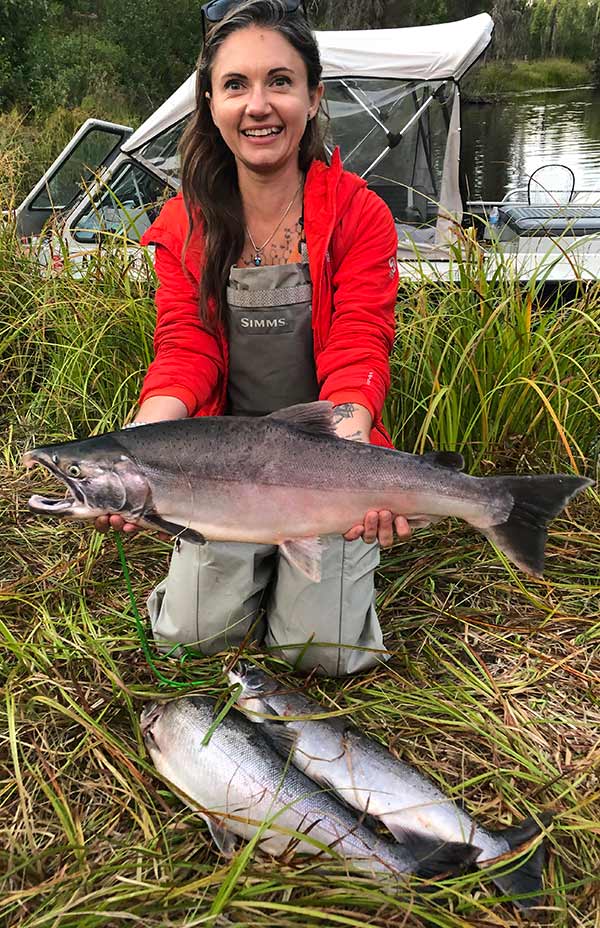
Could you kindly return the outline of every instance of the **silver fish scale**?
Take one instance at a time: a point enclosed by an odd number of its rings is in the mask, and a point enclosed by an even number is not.
[[[400,482],[406,491],[420,491],[426,485],[437,494],[454,498],[462,496],[483,500],[490,497],[490,489],[484,490],[485,482],[449,469],[433,465],[419,456],[381,447],[310,432],[270,418],[222,417],[173,421],[119,433],[114,436],[144,472],[196,475],[211,481],[252,483],[257,485],[320,489],[379,490],[396,487]]]
[[[396,758],[384,747],[344,719],[335,717],[310,719],[326,711],[321,705],[299,692],[288,692],[260,670],[253,667],[245,674],[230,673],[230,683],[241,683],[245,688],[239,699],[249,699],[249,708],[260,715],[251,716],[254,722],[265,730],[283,756],[288,756],[291,750],[293,763],[317,783],[326,783],[351,806],[379,817],[393,832],[395,824],[399,833],[404,828],[436,834],[448,841],[471,842],[481,848],[480,860],[484,860],[505,853],[509,848],[508,842],[479,825],[420,772]],[[260,714],[280,716],[281,722],[261,722]],[[286,729],[292,734],[294,740],[278,739]],[[310,716],[304,723],[302,716]]]
[[[214,703],[203,696],[172,701],[166,708],[169,717],[167,722],[169,743],[161,746],[154,760],[160,770],[160,758],[176,752],[171,764],[174,772],[186,766],[195,770],[194,800],[210,809],[205,797],[217,788],[232,813],[236,807],[242,813],[244,802],[249,801],[243,790],[250,774],[252,782],[261,784],[272,799],[271,807],[275,822],[279,821],[278,813],[289,805],[301,823],[301,830],[332,846],[342,857],[368,860],[370,868],[390,871],[396,874],[414,872],[416,865],[414,858],[394,843],[376,836],[349,810],[294,767],[288,766],[250,722],[234,710],[219,723],[207,746],[201,747],[201,741],[214,719]],[[212,773],[212,784],[206,784],[207,770]],[[235,822],[231,821],[226,827],[236,830]]]

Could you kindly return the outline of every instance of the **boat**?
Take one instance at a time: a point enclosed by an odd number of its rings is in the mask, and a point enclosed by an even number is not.
[[[557,281],[595,279],[600,269],[600,193],[571,191],[566,203],[564,189],[556,190],[547,173],[498,202],[467,200],[461,170],[461,79],[479,60],[490,44],[495,24],[486,13],[455,22],[414,28],[316,32],[323,68],[329,151],[339,145],[345,167],[361,176],[389,205],[397,227],[399,272],[405,279],[450,278],[459,273],[466,249],[480,248],[487,276],[502,270],[526,281],[536,278]],[[64,259],[84,263],[107,235],[117,235],[133,249],[167,197],[180,189],[179,140],[195,104],[195,75],[191,75],[138,129],[89,119],[15,212],[19,234],[31,239],[50,227],[53,231],[39,252],[56,271]]]

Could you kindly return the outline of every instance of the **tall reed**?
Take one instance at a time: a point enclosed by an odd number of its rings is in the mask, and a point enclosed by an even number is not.
[[[420,280],[403,282],[398,305],[398,334],[392,362],[392,386],[387,403],[386,420],[398,448],[421,453],[431,448],[461,451],[472,465],[491,459],[518,461],[524,453],[555,465],[567,463],[573,470],[585,469],[586,461],[596,455],[600,430],[600,290],[596,284],[573,284],[570,295],[562,288],[550,288],[541,267],[526,284],[518,280],[508,258],[498,250],[494,252],[495,266],[471,239],[466,254],[456,252],[448,267],[451,281],[423,274]]]

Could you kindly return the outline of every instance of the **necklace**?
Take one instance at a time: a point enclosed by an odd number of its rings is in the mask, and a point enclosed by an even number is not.
[[[274,230],[263,244],[261,247],[257,246],[253,238],[247,225],[245,227],[247,234],[255,252],[253,262],[255,266],[260,266],[262,263],[262,255],[266,247],[273,238],[291,209],[295,201],[298,194],[302,187],[304,178],[302,178],[298,187],[295,192],[293,197],[277,224]]]

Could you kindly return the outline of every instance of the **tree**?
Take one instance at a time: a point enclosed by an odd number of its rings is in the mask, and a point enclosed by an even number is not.
[[[425,25],[462,19],[492,9],[493,0],[431,0],[425,3],[421,0],[349,0],[343,7],[339,0],[314,0],[310,5],[315,20],[319,28],[351,29],[356,28],[388,28]]]
[[[0,0],[0,106],[4,107],[22,98],[26,85],[27,47],[31,36],[46,20],[49,14],[48,0]]]
[[[565,57],[575,60],[591,60],[598,53],[600,22],[600,0],[535,0],[531,8],[529,32],[529,52],[532,57]]]
[[[123,81],[135,91],[135,97],[140,105],[150,110],[179,86],[192,71],[200,50],[202,33],[200,9],[204,0],[171,0],[168,4],[161,0],[102,0],[102,27],[106,36],[119,44],[123,51],[126,63],[126,72],[122,76]]]
[[[381,28],[386,6],[385,0],[348,0],[343,5],[337,0],[317,0],[312,6],[313,14],[311,18],[316,26],[323,29],[358,29]]]
[[[491,14],[495,24],[493,52],[495,58],[507,59],[520,57],[528,53],[529,43],[529,31],[528,27],[529,11],[529,5],[526,0],[495,0]]]

